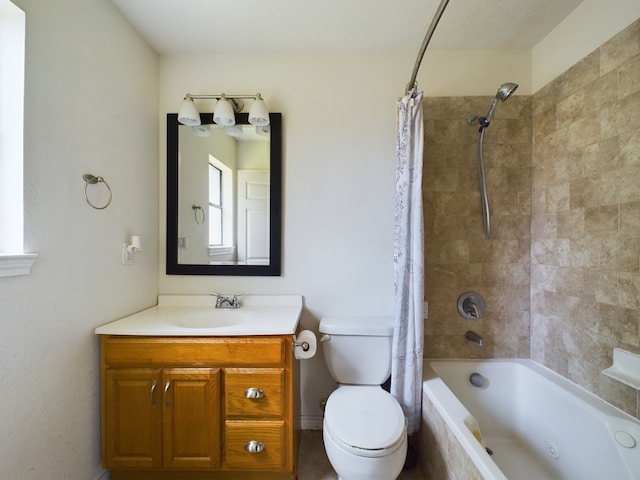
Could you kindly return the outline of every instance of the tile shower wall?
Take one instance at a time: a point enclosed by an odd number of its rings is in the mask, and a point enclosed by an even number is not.
[[[611,364],[613,348],[617,346],[640,354],[640,19],[535,94],[532,100],[533,134],[531,276],[531,358],[547,366],[631,414],[640,417],[636,391],[602,375],[601,371]]]
[[[445,358],[530,357],[530,281],[531,139],[531,98],[515,95],[497,107],[491,125],[485,133],[484,155],[492,224],[492,239],[487,241],[483,233],[476,161],[478,126],[468,126],[466,120],[471,115],[486,115],[493,97],[453,97],[425,98],[424,103],[425,125],[425,155],[423,184],[425,216],[425,297],[428,302],[429,317],[425,322],[425,356]],[[486,310],[481,320],[464,320],[457,312],[457,298],[466,291],[476,291],[482,295],[486,304]],[[467,330],[474,330],[487,340],[487,344],[481,347],[469,342],[464,336]]]

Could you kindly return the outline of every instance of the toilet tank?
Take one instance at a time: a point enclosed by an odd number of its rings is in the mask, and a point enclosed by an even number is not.
[[[326,317],[321,320],[319,328],[326,364],[334,380],[341,384],[366,385],[380,385],[388,379],[391,371],[391,356],[393,332],[393,317]]]

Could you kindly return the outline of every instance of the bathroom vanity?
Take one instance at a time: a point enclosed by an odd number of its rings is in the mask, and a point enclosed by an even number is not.
[[[113,480],[153,480],[257,479],[297,479],[297,456],[299,440],[299,387],[297,363],[293,354],[293,342],[302,306],[301,296],[247,296],[239,310],[213,309],[214,300],[207,296],[160,296],[158,306],[96,329],[101,338],[102,426],[102,449],[103,467],[112,470]]]

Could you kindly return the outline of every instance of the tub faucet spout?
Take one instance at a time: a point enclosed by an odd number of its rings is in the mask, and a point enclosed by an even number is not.
[[[475,332],[473,331],[467,331],[465,335],[466,339],[480,346],[484,346],[485,342],[484,338]]]

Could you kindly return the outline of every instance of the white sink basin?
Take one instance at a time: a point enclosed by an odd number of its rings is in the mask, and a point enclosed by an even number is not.
[[[241,307],[236,309],[215,309],[215,298],[208,295],[164,295],[158,297],[158,305],[135,314],[96,328],[95,333],[107,335],[176,336],[242,336],[265,335],[290,335],[296,332],[302,308],[302,295],[243,295],[240,300]]]
[[[227,309],[229,310],[207,308],[203,309],[199,309],[192,311],[188,311],[174,315],[166,315],[169,317],[168,321],[179,327],[188,328],[218,328],[231,326],[250,321],[252,315],[250,312],[246,312],[241,309]]]

